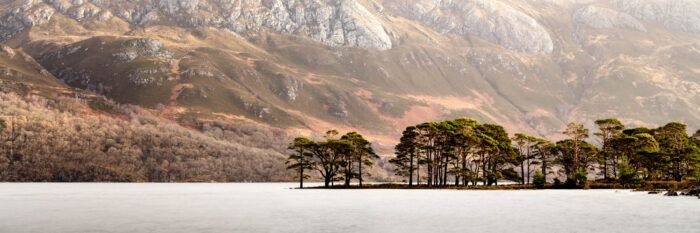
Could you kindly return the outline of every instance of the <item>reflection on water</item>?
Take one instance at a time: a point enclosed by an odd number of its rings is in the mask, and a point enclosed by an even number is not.
[[[242,232],[472,232],[697,232],[700,227],[700,199],[687,197],[668,197],[624,190],[567,190],[499,191],[413,190],[297,190],[294,183],[216,184],[66,184],[44,183],[26,184],[0,183],[0,232]]]

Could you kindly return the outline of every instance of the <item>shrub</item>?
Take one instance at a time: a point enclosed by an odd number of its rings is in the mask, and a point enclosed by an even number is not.
[[[618,182],[625,187],[631,184],[637,184],[641,182],[641,178],[639,178],[636,171],[629,166],[629,160],[624,158],[619,161],[618,165],[619,171],[618,178]]]
[[[578,168],[575,173],[574,175],[575,177],[576,184],[580,186],[585,184],[587,180],[587,178],[588,172],[583,168]]]
[[[567,178],[564,184],[564,187],[567,188],[568,188],[572,189],[577,187],[577,184],[576,179],[571,178]]]
[[[533,178],[533,184],[538,188],[543,188],[545,183],[546,183],[546,179],[544,175],[541,171],[537,170],[534,175]]]

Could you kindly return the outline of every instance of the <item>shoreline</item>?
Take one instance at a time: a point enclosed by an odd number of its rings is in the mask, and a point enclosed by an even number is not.
[[[482,185],[454,186],[456,185],[438,186],[417,185],[409,186],[408,184],[392,183],[369,184],[365,184],[361,187],[355,183],[349,186],[341,185],[335,185],[328,187],[320,186],[304,187],[304,189],[406,189],[437,190],[441,189],[448,190],[548,190],[555,189],[568,190],[609,189],[628,189],[633,191],[646,192],[677,191],[675,192],[689,192],[693,190],[700,190],[700,186],[694,183],[686,182],[650,182],[645,184],[631,185],[623,185],[616,183],[609,183],[591,182],[583,186],[568,186],[564,184],[555,184],[551,183],[545,184],[539,187],[533,184],[519,184],[497,185],[488,186]],[[299,189],[297,186],[295,189]]]

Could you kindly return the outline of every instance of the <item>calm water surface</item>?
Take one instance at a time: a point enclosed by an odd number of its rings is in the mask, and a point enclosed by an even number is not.
[[[260,232],[467,232],[700,232],[700,199],[688,197],[668,197],[624,190],[556,190],[517,191],[394,190],[304,190],[288,189],[296,185],[291,183],[219,184],[111,184],[107,183],[75,184],[35,183],[28,184],[0,183],[0,232],[57,232]]]

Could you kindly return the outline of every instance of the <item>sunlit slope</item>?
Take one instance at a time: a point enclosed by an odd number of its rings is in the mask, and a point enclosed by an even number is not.
[[[511,130],[544,136],[556,135],[568,121],[583,121],[590,125],[595,118],[618,117],[630,125],[654,125],[673,120],[687,122],[692,128],[700,125],[700,85],[700,38],[695,15],[677,8],[698,6],[696,1],[656,1],[652,4],[636,1],[440,1],[333,1],[318,3],[294,3],[287,1],[217,3],[213,1],[176,1],[166,4],[154,4],[149,1],[87,1],[83,4],[59,4],[55,0],[23,6],[19,1],[6,3],[2,9],[25,9],[24,13],[6,13],[5,30],[2,35],[6,44],[26,51],[53,75],[69,85],[104,95],[121,103],[136,104],[157,110],[171,119],[193,118],[259,122],[305,132],[334,128],[363,131],[384,142],[392,142],[405,126],[425,121],[468,116],[487,122],[498,122]],[[651,17],[640,8],[658,9],[658,17]]]

